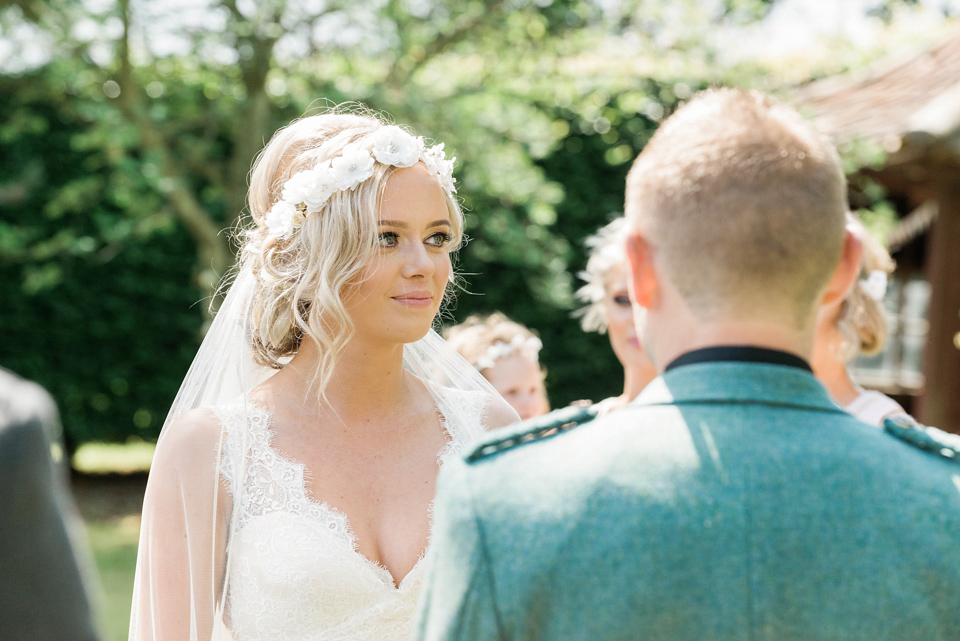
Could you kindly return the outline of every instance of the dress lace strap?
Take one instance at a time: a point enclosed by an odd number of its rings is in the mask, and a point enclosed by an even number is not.
[[[252,452],[260,450],[269,445],[269,415],[265,410],[241,399],[234,403],[213,407],[209,409],[219,422],[223,431],[223,442],[220,463],[220,473],[226,481],[229,489],[235,497],[238,493],[238,480],[244,476],[244,470]]]

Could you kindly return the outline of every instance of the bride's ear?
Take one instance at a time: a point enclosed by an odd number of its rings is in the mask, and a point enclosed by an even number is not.
[[[647,239],[635,230],[631,230],[628,235],[626,242],[626,251],[630,272],[631,293],[636,304],[648,309],[656,306],[660,292],[658,277],[654,260],[654,251]]]

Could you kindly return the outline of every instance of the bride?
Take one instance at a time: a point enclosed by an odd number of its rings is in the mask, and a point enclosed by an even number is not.
[[[277,132],[257,159],[251,175],[248,204],[255,225],[245,232],[238,274],[182,386],[161,434],[145,498],[130,633],[132,640],[407,639],[419,590],[438,466],[481,432],[518,419],[482,378],[430,329],[452,279],[451,254],[461,242],[463,218],[456,198],[451,158],[403,129],[367,115],[332,113],[303,118]]]

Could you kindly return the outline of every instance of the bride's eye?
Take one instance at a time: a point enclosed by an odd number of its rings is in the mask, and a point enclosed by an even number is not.
[[[381,232],[378,237],[380,246],[383,247],[394,247],[398,245],[399,241],[399,235],[395,232]]]
[[[451,237],[450,233],[442,232],[438,232],[428,237],[427,244],[436,247],[444,247],[449,244]]]

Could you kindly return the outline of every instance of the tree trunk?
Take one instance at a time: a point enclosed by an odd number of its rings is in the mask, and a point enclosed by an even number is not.
[[[931,230],[928,242],[927,277],[931,287],[931,298],[929,310],[929,332],[925,355],[925,391],[920,404],[919,421],[955,433],[960,433],[960,395],[957,391],[957,383],[960,379],[960,181],[955,170],[940,175],[937,193],[939,216]]]
[[[276,40],[268,39],[251,39],[246,42],[252,47],[253,55],[243,63],[242,76],[247,99],[236,129],[233,135],[234,139],[232,154],[227,167],[226,184],[226,213],[232,229],[240,222],[245,207],[249,173],[253,160],[265,144],[270,117],[270,102],[266,92],[266,79],[270,69],[273,47]]]

